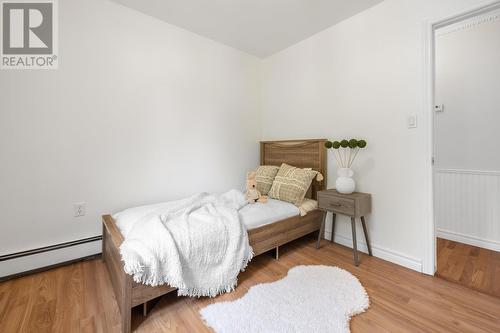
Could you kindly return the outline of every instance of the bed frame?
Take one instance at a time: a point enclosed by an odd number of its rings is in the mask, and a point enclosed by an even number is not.
[[[103,235],[102,256],[109,273],[121,316],[122,332],[127,333],[131,332],[131,312],[133,307],[143,304],[144,314],[147,315],[147,302],[175,290],[168,285],[154,287],[134,282],[131,276],[124,272],[119,249],[124,239],[111,215],[102,216],[103,224]],[[306,197],[317,199],[317,191],[325,189],[327,172],[326,165],[326,150],[324,146],[325,139],[307,140],[266,141],[260,142],[260,159],[261,165],[280,165],[284,163],[303,168],[311,168],[322,173],[325,178],[320,182],[314,180]],[[276,259],[278,252],[278,248],[282,245],[313,232],[319,231],[322,221],[325,217],[325,213],[319,210],[315,210],[302,217],[298,216],[275,222],[249,231],[249,241],[256,255],[272,250],[276,250]]]

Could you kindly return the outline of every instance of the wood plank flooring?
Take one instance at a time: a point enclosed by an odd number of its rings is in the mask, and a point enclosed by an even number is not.
[[[280,248],[280,261],[274,260],[271,255],[264,254],[255,258],[239,279],[239,285],[235,292],[212,299],[203,298],[197,299],[167,295],[160,299],[146,318],[142,316],[141,308],[134,309],[133,326],[137,332],[210,332],[198,317],[198,310],[210,303],[240,298],[253,285],[282,279],[291,267],[302,264],[314,264],[333,265],[346,269],[359,278],[370,296],[371,305],[368,311],[351,320],[351,332],[500,332],[500,299],[490,296],[442,279],[423,275],[379,259],[362,254],[360,267],[353,266],[352,250],[323,240],[321,249],[315,250],[315,237],[307,237]],[[0,333],[20,332],[119,332],[119,315],[105,267],[100,259],[78,263],[0,284]]]
[[[493,251],[445,239],[437,238],[437,270],[436,275],[449,281],[461,284],[468,287],[500,298],[500,252]]]

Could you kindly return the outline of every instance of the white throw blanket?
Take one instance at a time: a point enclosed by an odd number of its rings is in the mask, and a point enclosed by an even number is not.
[[[238,273],[244,269],[253,256],[253,252],[249,244],[246,228],[239,218],[238,210],[246,204],[244,194],[235,189],[218,196],[202,193],[186,199],[155,205],[134,208],[115,214],[114,217],[125,239],[120,248],[125,272],[133,276],[134,281],[153,286],[165,284],[178,288],[178,295],[197,296],[215,296],[222,293],[232,291],[236,286]]]

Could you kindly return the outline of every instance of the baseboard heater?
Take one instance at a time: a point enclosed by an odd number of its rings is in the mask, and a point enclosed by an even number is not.
[[[73,247],[82,246],[80,245],[96,242],[102,240],[102,235],[95,236],[48,246],[32,249],[4,255],[0,255],[0,263],[5,264],[11,261],[22,260],[27,257],[39,255],[50,252],[61,252],[61,250]],[[67,260],[62,261],[52,264],[45,265],[31,269],[25,270],[4,276],[0,277],[0,282],[43,271],[76,262],[95,258],[101,255],[100,250],[98,253],[88,254]],[[20,266],[22,266],[21,262]]]

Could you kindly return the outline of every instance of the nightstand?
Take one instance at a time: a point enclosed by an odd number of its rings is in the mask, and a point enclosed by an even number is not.
[[[368,249],[369,255],[372,256],[372,252],[367,231],[365,220],[365,216],[371,212],[371,195],[367,193],[355,192],[351,194],[340,194],[334,189],[327,190],[317,192],[318,204],[318,208],[327,212],[332,212],[332,231],[331,242],[334,242],[334,234],[336,215],[340,214],[348,216],[351,218],[351,224],[353,243],[353,248],[354,262],[357,267],[359,264],[359,259],[357,251],[356,226],[356,218],[360,218],[362,225],[365,238]],[[321,225],[316,246],[317,250],[319,247],[321,238],[323,237],[325,226],[326,212]]]

